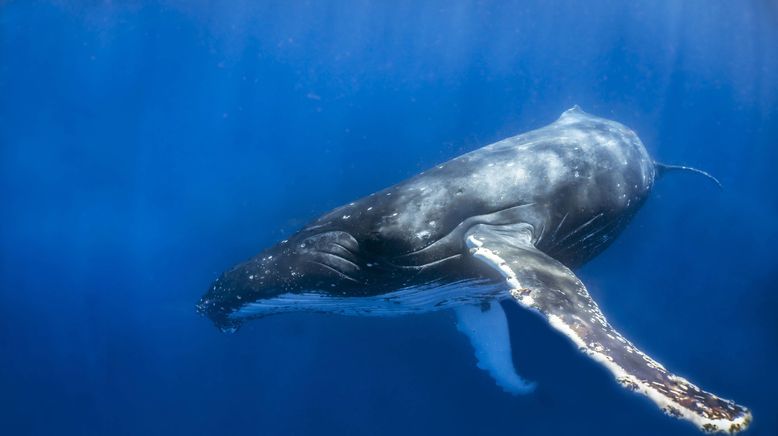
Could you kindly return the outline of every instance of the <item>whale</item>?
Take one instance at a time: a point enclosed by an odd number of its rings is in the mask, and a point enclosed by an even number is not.
[[[575,106],[544,127],[498,141],[440,164],[395,185],[332,210],[284,240],[219,275],[195,307],[224,332],[233,332],[248,320],[290,312],[304,311],[359,316],[396,316],[451,310],[457,315],[456,328],[470,339],[479,364],[504,391],[514,394],[530,393],[535,385],[518,374],[512,359],[508,323],[501,304],[511,301],[545,319],[552,328],[568,338],[581,351],[606,368],[622,386],[647,397],[669,415],[692,422],[703,431],[733,433],[746,429],[752,421],[750,409],[701,389],[641,351],[610,324],[574,270],[600,254],[614,241],[644,204],[659,177],[673,170],[688,170],[717,180],[699,169],[655,163],[634,131],[615,121],[592,115]]]

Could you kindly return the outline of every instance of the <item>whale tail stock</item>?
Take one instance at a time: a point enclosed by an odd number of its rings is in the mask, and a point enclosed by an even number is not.
[[[657,178],[660,178],[669,172],[678,171],[685,171],[701,175],[705,177],[710,180],[717,185],[719,189],[723,189],[723,187],[719,180],[707,172],[699,169],[687,166],[679,165],[673,165],[663,164],[655,161],[654,164],[657,176]]]

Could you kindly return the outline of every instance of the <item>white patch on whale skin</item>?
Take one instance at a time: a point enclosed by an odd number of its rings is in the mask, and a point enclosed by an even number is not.
[[[643,394],[656,404],[661,410],[669,415],[686,419],[705,432],[716,432],[735,433],[746,429],[752,421],[750,410],[734,419],[713,418],[696,413],[661,392],[648,382],[641,380],[629,373],[604,352],[603,347],[597,344],[587,344],[575,331],[556,315],[550,314],[546,316],[552,327],[566,336],[583,352],[607,368],[622,386]],[[485,248],[483,242],[471,235],[465,240],[474,257],[479,258],[501,274],[509,285],[511,295],[523,306],[530,309],[535,309],[530,290],[523,288],[515,273],[504,259],[500,257],[498,252]],[[636,353],[646,362],[647,366],[667,372],[663,365],[646,355],[619,336],[618,340],[629,345],[626,350],[631,353]],[[680,377],[668,374],[682,389],[700,392],[700,388]],[[598,313],[596,321],[603,325],[607,324],[606,319]]]
[[[534,302],[529,291],[522,288],[514,272],[505,261],[494,252],[484,247],[482,242],[475,237],[471,235],[466,239],[466,244],[474,257],[483,259],[503,276],[510,287],[509,291],[512,295],[516,292],[527,291],[519,298],[527,307],[531,307]]]
[[[750,412],[733,420],[708,418],[695,413],[664,395],[650,384],[636,378],[610,359],[606,354],[593,350],[567,325],[558,317],[554,315],[549,315],[548,320],[552,327],[559,331],[572,340],[579,349],[607,368],[621,385],[643,394],[653,401],[663,411],[669,415],[673,416],[677,414],[696,425],[700,429],[707,432],[718,432],[735,433],[748,427],[752,419]],[[632,349],[654,366],[663,369],[664,367],[637,349]],[[681,377],[671,376],[678,381],[683,382],[680,386],[688,385],[693,389],[697,387]]]
[[[512,174],[513,174],[514,183],[524,183],[528,180],[529,176],[529,174],[527,170],[523,167],[519,167],[514,169]]]
[[[426,239],[430,237],[430,232],[427,230],[423,230],[421,231],[416,233],[416,237],[419,239]]]
[[[537,160],[543,163],[544,168],[543,173],[547,179],[547,183],[550,185],[555,185],[561,179],[567,176],[569,170],[567,167],[556,153],[548,152],[538,153],[536,157]]]
[[[453,159],[428,171],[424,177],[414,177],[392,191],[392,207],[400,215],[384,217],[378,230],[388,238],[397,238],[429,230],[431,238],[416,238],[423,246],[431,241],[439,229],[425,229],[426,222],[437,217],[440,211],[459,206],[461,199],[471,199],[474,195],[488,208],[500,208],[509,203],[532,202],[537,196],[549,195],[568,179],[577,180],[582,185],[579,194],[583,200],[600,192],[600,188],[594,186],[594,175],[606,172],[614,187],[622,172],[629,169],[623,166],[624,160],[641,159],[652,165],[642,144],[633,132],[619,123],[590,115],[576,107],[567,111],[555,122],[535,130],[501,140]],[[613,207],[625,207],[629,198],[636,194],[643,194],[645,190],[634,192],[623,183],[621,191],[613,197]],[[583,167],[572,164],[577,160],[590,162],[591,168],[584,172]],[[547,143],[554,147],[536,147]],[[578,170],[578,178],[573,177]]]

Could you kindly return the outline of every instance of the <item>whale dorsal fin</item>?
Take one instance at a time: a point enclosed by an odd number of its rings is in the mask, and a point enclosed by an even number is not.
[[[532,242],[532,227],[525,223],[508,225],[475,224],[466,234],[466,243],[473,257],[500,274],[513,298],[523,307],[537,311],[545,317],[554,328],[568,337],[586,354],[606,367],[623,386],[647,396],[670,415],[689,420],[705,431],[737,432],[746,428],[752,419],[748,409],[704,391],[686,380],[667,371],[662,365],[639,350],[614,329],[607,321],[581,281],[564,265],[535,248]]]
[[[478,367],[488,372],[502,389],[515,395],[530,393],[534,388],[534,384],[527,381],[517,374],[513,364],[508,326],[505,314],[499,302],[495,301],[482,305],[472,305],[460,306],[455,309],[458,321],[457,326],[458,330],[468,336],[475,351]]]
[[[573,122],[576,120],[587,117],[591,117],[591,115],[586,112],[582,110],[580,106],[576,104],[572,108],[566,110],[559,116],[558,121],[563,122],[568,121]]]

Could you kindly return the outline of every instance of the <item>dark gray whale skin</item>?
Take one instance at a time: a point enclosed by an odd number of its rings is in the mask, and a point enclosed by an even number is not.
[[[580,266],[604,250],[624,228],[649,195],[656,176],[655,165],[636,134],[622,124],[585,113],[576,106],[545,127],[503,140],[460,156],[386,189],[335,209],[316,220],[289,238],[225,272],[212,285],[197,305],[197,309],[222,329],[233,330],[243,321],[230,316],[246,304],[284,294],[311,292],[342,297],[373,296],[410,286],[439,285],[472,279],[499,280],[499,276],[468,256],[463,234],[475,224],[506,224],[522,222],[532,225],[532,241],[538,249],[571,268]]]
[[[469,336],[481,368],[487,370],[501,387],[512,392],[527,392],[527,384],[513,369],[507,321],[498,301],[510,299],[544,317],[552,328],[568,337],[581,351],[609,370],[621,386],[645,395],[666,413],[692,422],[703,431],[735,433],[747,429],[753,417],[746,407],[704,391],[641,351],[611,325],[573,270],[603,251],[625,227],[649,195],[657,175],[680,169],[709,175],[693,168],[656,164],[634,132],[619,123],[587,114],[574,106],[548,126],[495,143],[456,158],[391,187],[329,212],[283,242],[222,274],[196,306],[223,331],[235,331],[243,321],[282,312],[307,311],[370,316],[392,316],[453,308],[458,320],[457,329]]]

